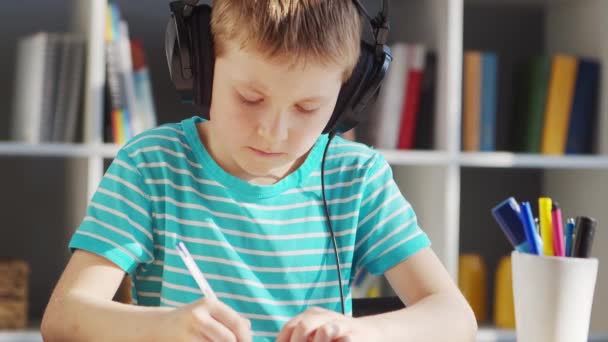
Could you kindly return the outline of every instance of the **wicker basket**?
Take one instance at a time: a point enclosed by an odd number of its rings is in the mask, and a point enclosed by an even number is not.
[[[27,325],[28,292],[29,272],[29,267],[27,263],[21,260],[9,258],[0,258],[0,329],[24,329]]]

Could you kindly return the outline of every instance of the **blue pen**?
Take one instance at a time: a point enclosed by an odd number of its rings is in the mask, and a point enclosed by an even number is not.
[[[535,230],[535,225],[530,203],[526,201],[521,203],[521,215],[523,223],[524,231],[529,248],[529,253],[539,255],[541,255],[542,251],[542,242],[539,235]]]
[[[495,219],[513,247],[518,251],[528,253],[530,252],[530,248],[526,238],[521,217],[521,210],[519,204],[513,197],[509,197],[491,210],[491,212]]]
[[[568,257],[572,256],[571,254],[573,238],[575,225],[575,221],[573,218],[569,218],[567,221],[564,233],[565,245],[565,256]]]

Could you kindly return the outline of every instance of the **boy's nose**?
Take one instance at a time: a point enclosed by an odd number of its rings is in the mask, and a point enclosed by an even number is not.
[[[288,123],[286,117],[287,114],[279,113],[267,115],[261,122],[258,127],[258,134],[262,137],[266,139],[269,143],[274,144],[278,142],[286,140],[288,136]]]

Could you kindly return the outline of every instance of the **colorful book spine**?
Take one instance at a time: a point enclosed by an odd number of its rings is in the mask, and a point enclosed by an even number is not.
[[[528,84],[527,88],[528,94],[526,94],[527,100],[524,106],[524,117],[522,118],[523,128],[523,138],[522,151],[529,153],[540,153],[543,129],[545,109],[551,66],[551,61],[548,55],[544,55],[531,58],[529,62],[527,80]]]
[[[574,56],[556,55],[553,58],[544,118],[544,125],[541,149],[542,154],[564,154],[566,146],[567,132],[570,119],[570,113],[572,106],[578,62]]]
[[[593,129],[593,123],[596,119],[597,109],[599,83],[600,67],[599,63],[588,59],[579,60],[579,64],[575,86],[573,102],[570,117],[566,149],[566,153],[571,154],[585,154],[592,153],[592,146],[594,134]]]
[[[425,64],[426,49],[422,44],[408,45],[408,59],[409,63],[408,67],[407,84],[404,95],[405,99],[402,107],[401,116],[401,124],[399,134],[398,149],[413,149],[416,131],[415,129],[421,92],[421,87]]]
[[[498,64],[498,57],[496,53],[486,52],[482,54],[481,88],[480,121],[480,151],[494,151],[496,148],[496,127],[497,96]]]
[[[463,149],[466,151],[479,151],[480,147],[480,133],[481,97],[481,70],[482,54],[478,51],[467,51],[464,56],[464,83],[463,114]]]

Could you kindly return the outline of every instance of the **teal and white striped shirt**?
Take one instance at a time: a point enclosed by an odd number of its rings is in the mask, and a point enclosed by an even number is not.
[[[69,248],[86,250],[104,256],[132,275],[134,302],[139,305],[176,307],[199,299],[202,295],[175,249],[176,238],[184,242],[220,300],[250,320],[255,340],[274,339],[284,323],[313,305],[340,312],[340,296],[333,248],[324,211],[321,190],[321,160],[328,135],[320,137],[301,166],[276,184],[263,186],[251,184],[227,173],[211,158],[199,138],[195,125],[203,120],[195,116],[177,124],[167,124],[140,134],[121,149],[107,171],[88,207],[84,220],[73,236]],[[380,274],[430,244],[426,234],[419,228],[414,211],[394,183],[389,165],[379,153],[364,145],[335,137],[327,153],[325,169],[325,189],[341,262],[347,315],[352,313],[350,284],[357,272],[365,268],[371,273]]]

